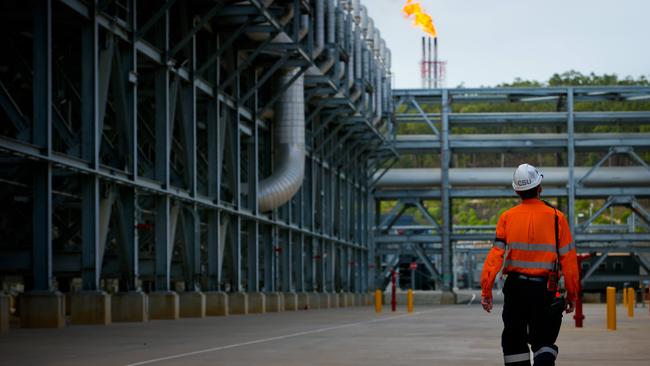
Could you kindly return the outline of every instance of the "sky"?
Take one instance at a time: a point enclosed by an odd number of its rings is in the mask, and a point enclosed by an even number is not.
[[[646,0],[461,0],[421,0],[423,7],[433,18],[438,34],[440,60],[447,60],[447,87],[456,87],[462,84],[466,87],[492,86],[504,82],[511,82],[517,77],[529,80],[547,81],[553,74],[573,70],[584,73],[609,74],[615,73],[620,77],[650,75],[650,1]],[[421,88],[419,65],[421,57],[421,38],[424,34],[402,15],[401,9],[406,0],[362,0],[392,52],[392,69],[394,76],[394,88]]]

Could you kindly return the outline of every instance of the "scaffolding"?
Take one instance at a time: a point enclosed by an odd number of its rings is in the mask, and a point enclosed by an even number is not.
[[[0,245],[0,279],[22,284],[26,291],[70,291],[75,280],[81,278],[80,290],[278,292],[367,293],[373,175],[386,160],[398,157],[391,140],[390,52],[359,6],[331,0],[235,1],[194,2],[182,1],[110,1],[48,0],[0,5],[2,39],[7,51],[0,62],[0,149],[3,239]],[[262,195],[269,193],[274,203],[262,206]],[[304,168],[294,171],[294,162],[304,162]],[[286,148],[290,164],[282,161]]]
[[[543,196],[563,199],[560,209],[566,212],[579,252],[625,252],[633,254],[649,274],[646,258],[640,254],[650,252],[650,210],[640,202],[650,197],[650,165],[642,155],[650,150],[650,135],[638,127],[650,125],[650,110],[627,110],[624,104],[650,100],[650,87],[640,86],[615,87],[585,87],[440,89],[394,90],[396,132],[405,124],[417,124],[429,130],[428,134],[395,134],[396,148],[401,155],[439,155],[439,168],[390,169],[379,177],[375,197],[377,208],[384,201],[397,201],[395,208],[382,219],[376,215],[374,238],[379,268],[389,271],[398,263],[400,254],[423,259],[442,289],[448,291],[453,288],[455,275],[452,267],[455,260],[468,253],[474,255],[487,252],[494,237],[494,225],[466,227],[452,223],[451,214],[454,200],[473,198],[509,198],[516,197],[510,185],[514,167],[492,166],[465,168],[452,167],[453,157],[460,154],[526,154],[549,153],[556,154],[558,167],[539,167],[545,175]],[[640,231],[628,225],[593,226],[595,219],[615,205],[628,207],[645,228]],[[603,199],[605,203],[588,217],[580,221],[576,218],[576,203],[577,199]],[[427,224],[404,227],[395,224],[409,207],[420,211]],[[464,105],[477,103],[500,108],[503,112],[478,113],[461,111]],[[575,166],[576,153],[599,153],[600,159],[591,166]],[[542,103],[555,110],[542,112],[513,112],[519,104],[538,105]],[[619,105],[609,111],[584,110],[593,102],[611,102]],[[432,217],[424,201],[439,201],[441,217]],[[613,156],[623,156],[629,164],[622,167],[606,166]],[[621,132],[602,132],[594,127],[621,126]],[[528,131],[503,133],[506,127]],[[377,273],[377,283],[382,283],[385,273]],[[637,276],[637,280],[649,278]],[[615,276],[608,279],[618,281]]]

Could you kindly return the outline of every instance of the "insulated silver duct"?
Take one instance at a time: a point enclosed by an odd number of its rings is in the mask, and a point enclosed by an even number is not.
[[[390,72],[392,65],[392,55],[391,50],[387,48],[386,51],[386,58],[385,62],[387,71]]]
[[[366,39],[368,42],[372,42],[374,39],[374,31],[375,29],[374,24],[374,20],[373,19],[369,17],[368,20],[368,25],[366,31]]]
[[[324,48],[325,40],[325,19],[324,0],[316,0],[315,29],[315,37],[314,48],[312,54],[312,58],[315,59],[321,54]]]
[[[289,201],[300,188],[304,179],[305,157],[305,139],[304,88],[303,77],[301,74],[283,94],[276,105],[274,128],[275,128],[275,162],[273,174],[259,182],[258,200],[260,212],[266,212],[272,210]],[[286,85],[300,70],[296,68],[285,71],[279,79],[280,85]]]
[[[360,11],[361,11],[360,0],[353,0],[352,3],[352,10],[354,17],[353,19],[356,24],[358,25],[360,22],[361,18]]]
[[[513,168],[450,168],[449,173],[449,182],[452,186],[461,187],[476,187],[491,186],[511,188]],[[419,188],[428,188],[440,185],[441,181],[440,169],[415,168],[411,169],[399,169],[395,168],[389,170],[377,183],[378,188],[404,189]],[[588,176],[583,183],[586,186],[618,186],[622,187],[633,186],[646,186],[650,184],[650,171],[639,167],[601,167]],[[544,175],[542,186],[556,186],[565,187],[568,182],[568,168],[562,167],[543,167],[539,169]],[[591,167],[575,167],[574,173],[576,181],[583,177],[589,171]]]
[[[363,70],[362,69],[363,58],[362,51],[362,43],[360,27],[356,25],[354,35],[354,54],[355,62],[354,75],[357,80],[361,79]]]
[[[363,5],[361,5],[361,10],[360,14],[361,14],[360,26],[364,35],[365,36],[367,25],[368,13],[367,8]]]
[[[374,88],[375,89],[374,102],[376,109],[375,117],[372,122],[373,126],[380,122],[382,118],[383,110],[382,106],[383,98],[383,89],[384,85],[383,80],[383,70],[378,70],[376,77],[376,82]]]
[[[356,79],[361,79],[368,80],[370,76],[371,58],[371,53],[370,48],[366,45],[362,45],[361,51],[362,59],[362,68],[360,72],[357,76]],[[360,39],[358,43],[362,43]]]
[[[356,56],[356,51],[355,53],[356,45],[356,40],[353,36],[353,27],[352,29],[353,22],[351,21],[352,15],[347,13],[346,18],[346,35],[349,37],[346,43],[349,43],[349,56],[347,64],[348,78],[348,89],[354,85],[354,80]]]
[[[334,44],[335,42],[336,33],[337,29],[336,24],[337,19],[336,11],[336,7],[333,0],[327,0],[326,5],[327,3],[327,44]]]
[[[386,64],[386,43],[384,39],[382,38],[380,41],[380,56],[382,63]]]
[[[374,52],[375,50],[375,55],[379,56],[379,52],[381,35],[380,31],[377,29],[376,28],[374,32],[373,47]]]

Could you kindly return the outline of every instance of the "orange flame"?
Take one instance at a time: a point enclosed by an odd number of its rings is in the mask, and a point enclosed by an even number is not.
[[[414,16],[413,23],[416,26],[420,27],[421,29],[432,37],[437,37],[437,32],[430,15],[426,13],[419,2],[413,2],[413,0],[407,0],[406,4],[403,7],[403,12],[407,18]]]

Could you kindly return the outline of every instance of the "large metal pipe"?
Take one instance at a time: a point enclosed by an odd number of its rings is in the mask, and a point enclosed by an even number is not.
[[[352,3],[352,7],[351,11],[353,12],[354,17],[354,21],[357,25],[360,23],[361,17],[361,11],[360,0],[353,0]]]
[[[359,24],[362,30],[363,35],[365,36],[366,30],[368,23],[368,13],[367,8],[363,5],[361,5],[361,11],[360,13],[361,17],[360,24]]]
[[[258,202],[260,212],[266,212],[276,208],[289,201],[300,188],[304,179],[305,157],[305,130],[304,107],[304,88],[303,77],[301,74],[284,93],[276,105],[274,129],[275,129],[275,164],[273,174],[259,182]],[[284,72],[279,79],[280,85],[287,84],[300,70],[295,68]]]
[[[315,6],[316,10],[315,15],[315,33],[314,48],[312,54],[312,58],[315,59],[321,54],[324,48],[325,42],[325,17],[324,0],[315,0],[316,2]]]
[[[457,187],[511,187],[514,168],[451,168],[449,172],[450,185]],[[650,171],[639,167],[602,167],[593,171],[582,183],[586,186],[650,186]],[[440,169],[391,169],[377,182],[377,187],[402,189],[431,187],[440,185],[441,173]],[[564,167],[540,167],[539,171],[544,175],[542,186],[565,186],[568,182],[568,169]],[[576,167],[574,173],[577,182],[589,171],[590,167]]]
[[[354,72],[354,76],[356,80],[362,79],[363,65],[362,44],[363,42],[361,38],[361,30],[359,26],[356,26],[354,33],[354,46],[355,44],[354,53],[355,65]]]
[[[333,44],[335,43],[337,27],[336,26],[337,17],[336,12],[336,5],[334,4],[334,0],[327,0],[326,3],[327,13],[326,17],[327,29],[327,35],[326,40],[328,44]]]

